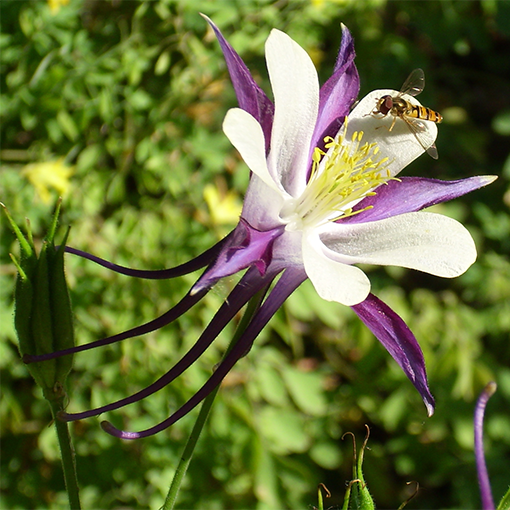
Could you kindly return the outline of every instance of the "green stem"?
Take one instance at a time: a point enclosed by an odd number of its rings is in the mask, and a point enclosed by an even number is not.
[[[162,510],[172,510],[175,505],[182,482],[189,466],[197,443],[215,398],[219,390],[219,384],[204,400],[198,416],[187,442],[170,486],[169,491],[165,500]],[[256,294],[249,302],[245,313],[226,351],[225,356],[227,355],[245,330],[254,314],[259,308],[267,289],[266,288]]]
[[[67,422],[63,422],[57,418],[58,411],[62,410],[62,398],[54,401],[47,400],[50,405],[56,429],[60,450],[65,483],[66,488],[68,495],[70,510],[80,510],[81,508],[76,470],[75,457]]]
[[[164,510],[170,510],[174,508],[181,485],[190,463],[197,443],[219,388],[219,386],[207,396],[202,405],[199,414],[189,437],[182,455],[175,473],[168,493],[162,508]]]

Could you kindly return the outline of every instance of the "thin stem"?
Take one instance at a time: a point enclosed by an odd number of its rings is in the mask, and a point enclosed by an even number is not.
[[[162,510],[172,510],[175,506],[180,488],[185,475],[189,466],[197,443],[219,389],[219,384],[205,399],[202,405],[198,416],[187,442],[170,486],[169,491],[165,500]],[[229,353],[249,324],[253,316],[259,308],[268,287],[266,287],[253,296],[249,302],[245,313],[242,318],[230,343],[224,356]]]
[[[187,442],[174,476],[162,510],[171,510],[174,508],[182,482],[189,466],[197,443],[215,398],[219,390],[219,385],[206,398],[201,406],[199,414]]]
[[[63,398],[56,400],[48,400],[50,405],[56,429],[57,436],[60,449],[65,484],[68,495],[70,510],[80,510],[81,506],[79,496],[79,491],[76,471],[76,467],[74,450],[68,428],[68,423],[62,421],[57,418],[57,413],[63,409]]]

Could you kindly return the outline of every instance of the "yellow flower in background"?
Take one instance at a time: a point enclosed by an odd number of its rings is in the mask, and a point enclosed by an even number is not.
[[[48,6],[49,6],[52,13],[54,14],[58,13],[58,12],[62,6],[67,5],[69,4],[69,0],[47,0]]]
[[[238,195],[233,191],[220,192],[215,185],[210,184],[205,186],[203,194],[205,200],[208,206],[210,213],[210,219],[212,224],[217,226],[222,225],[236,224],[238,222],[242,208],[242,204]]]
[[[22,173],[31,183],[35,188],[43,203],[49,203],[52,197],[51,196],[50,188],[55,189],[61,197],[66,194],[70,186],[70,177],[74,171],[74,167],[67,166],[64,162],[64,158],[60,158],[52,161],[28,164],[23,168]]]

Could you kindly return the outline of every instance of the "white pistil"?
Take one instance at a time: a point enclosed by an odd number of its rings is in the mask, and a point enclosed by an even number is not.
[[[347,118],[344,127],[335,139],[328,137],[324,139],[326,152],[318,148],[314,149],[311,173],[307,186],[300,197],[288,200],[282,209],[280,215],[281,219],[287,223],[287,230],[295,231],[310,227],[318,227],[329,221],[333,221],[359,213],[367,208],[352,212],[352,207],[362,199],[375,194],[372,190],[391,179],[387,166],[388,158],[377,159],[379,149],[376,143],[360,145],[364,132],[354,132],[351,141],[346,142],[345,137],[347,122]]]

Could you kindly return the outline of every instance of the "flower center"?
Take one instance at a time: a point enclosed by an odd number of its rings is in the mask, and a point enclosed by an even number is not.
[[[292,231],[301,230],[311,227],[318,227],[330,221],[335,221],[361,212],[371,207],[353,211],[352,209],[360,200],[368,196],[375,195],[374,188],[392,179],[387,166],[388,158],[378,158],[379,148],[375,142],[361,144],[363,132],[354,132],[350,141],[345,140],[347,117],[344,126],[335,139],[328,137],[324,139],[326,152],[316,147],[313,154],[311,174],[305,189],[300,197],[288,200],[280,212],[281,219],[287,223],[286,229]]]

